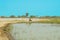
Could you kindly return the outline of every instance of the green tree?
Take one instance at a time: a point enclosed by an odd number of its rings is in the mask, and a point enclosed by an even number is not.
[[[17,16],[19,18],[22,16]]]
[[[16,16],[12,15],[11,14],[10,18],[16,18]]]
[[[31,15],[30,18],[36,18],[36,16]]]
[[[1,18],[5,18],[5,16],[1,16]]]
[[[26,18],[26,17],[27,16],[23,15],[19,17]]]

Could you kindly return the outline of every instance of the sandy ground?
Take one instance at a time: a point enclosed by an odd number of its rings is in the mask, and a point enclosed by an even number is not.
[[[29,22],[29,18],[0,18],[0,27],[3,27],[9,23],[13,23],[22,22]],[[30,19],[33,21],[31,22],[42,21],[49,21],[49,19],[43,19],[35,18]]]

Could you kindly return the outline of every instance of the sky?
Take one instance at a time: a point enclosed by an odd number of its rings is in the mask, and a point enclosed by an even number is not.
[[[60,16],[60,0],[0,0],[0,16],[5,16],[16,15],[14,16],[22,15],[26,15],[24,14],[29,13],[29,15],[42,16]]]

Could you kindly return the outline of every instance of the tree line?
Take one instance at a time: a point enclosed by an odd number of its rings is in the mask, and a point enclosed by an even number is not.
[[[0,18],[28,18],[26,17],[33,18],[60,18],[60,16],[40,16],[40,17],[32,15],[30,16],[29,17],[29,13],[25,13],[27,14],[20,16],[19,14],[18,16],[12,15],[8,17],[6,16],[0,16]]]
[[[8,16],[0,16],[0,18],[24,18],[31,17],[29,18],[34,18],[38,17],[33,15],[29,16],[29,13],[25,13],[27,14],[21,16],[19,15],[17,16],[13,15],[6,17]]]

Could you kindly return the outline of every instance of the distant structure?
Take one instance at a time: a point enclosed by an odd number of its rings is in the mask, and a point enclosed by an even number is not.
[[[26,17],[30,16],[29,15],[29,13],[26,13]]]

